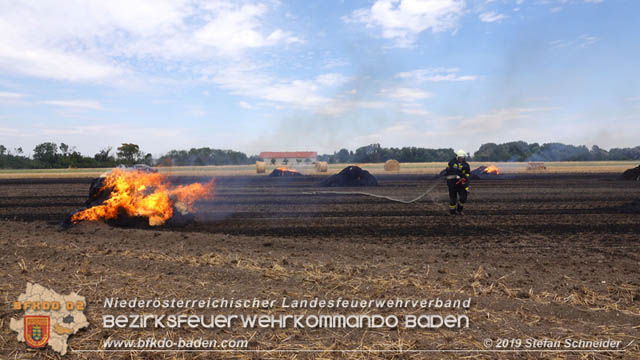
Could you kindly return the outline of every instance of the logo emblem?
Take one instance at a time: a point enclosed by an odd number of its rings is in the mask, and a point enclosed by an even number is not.
[[[35,348],[39,348],[44,347],[47,343],[49,339],[50,335],[50,316],[24,316],[24,338],[26,343],[31,347]]]

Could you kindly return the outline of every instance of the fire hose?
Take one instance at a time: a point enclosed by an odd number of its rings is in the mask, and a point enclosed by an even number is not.
[[[426,191],[417,197],[413,199],[409,200],[404,200],[395,198],[388,196],[380,195],[366,192],[356,191],[352,192],[330,191],[322,191],[304,192],[301,194],[310,195],[327,194],[350,195],[360,195],[367,196],[384,199],[391,201],[407,204],[415,202],[421,199],[427,195],[438,185],[439,181],[433,183]]]

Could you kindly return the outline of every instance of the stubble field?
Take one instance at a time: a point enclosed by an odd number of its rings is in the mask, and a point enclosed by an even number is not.
[[[364,191],[409,200],[431,188],[429,195],[411,205],[360,195],[320,194],[319,176],[276,178],[249,176],[217,176],[215,200],[199,203],[196,223],[182,227],[114,227],[101,223],[81,223],[62,232],[57,223],[86,200],[90,178],[28,178],[0,180],[0,268],[4,274],[0,294],[7,305],[0,315],[0,358],[58,358],[52,350],[28,350],[8,327],[9,319],[21,315],[10,310],[10,303],[24,291],[27,282],[35,282],[64,294],[74,291],[87,298],[90,327],[69,338],[70,358],[168,359],[173,358],[481,358],[638,358],[640,352],[640,302],[640,213],[637,207],[623,206],[640,197],[639,184],[616,180],[616,173],[578,173],[515,175],[508,179],[474,181],[465,217],[449,217],[446,213],[447,194],[443,181],[426,174],[378,175],[381,187],[362,189],[329,189],[340,191]],[[105,297],[128,298],[199,298],[220,297],[278,299],[391,299],[472,298],[471,309],[450,312],[469,315],[470,327],[463,329],[250,329],[110,330],[102,328],[102,314],[115,312],[102,307]],[[90,353],[77,350],[100,349],[107,339],[134,339],[151,336],[172,338],[189,337],[248,339],[250,350],[275,350],[270,352],[154,352]],[[620,352],[489,352],[484,341],[506,338],[564,340],[568,338],[590,340],[613,339],[623,342]],[[350,310],[346,313],[376,312],[385,315],[448,313],[444,311],[405,309]],[[239,313],[299,314],[332,313],[313,309],[286,310],[278,307],[264,310],[243,310]],[[178,183],[209,180],[203,177],[172,177]]]

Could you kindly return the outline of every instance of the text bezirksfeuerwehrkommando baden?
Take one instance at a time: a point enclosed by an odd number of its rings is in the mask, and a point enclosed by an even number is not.
[[[391,328],[401,327],[406,328],[436,329],[441,328],[469,328],[469,316],[462,314],[457,315],[423,314],[384,315],[378,314],[353,314],[349,315],[341,314],[285,314],[275,315],[263,314],[259,315],[225,314],[196,315],[180,314],[140,314],[118,315],[104,314],[102,318],[102,328],[127,328],[136,329],[153,328],[157,329],[172,328],[230,328],[239,326],[245,328],[380,328],[384,327]]]
[[[356,309],[379,308],[414,309],[469,309],[471,305],[471,298],[459,299],[442,299],[438,297],[427,299],[405,299],[401,298],[389,299],[347,299],[340,297],[329,299],[323,299],[316,297],[309,299],[293,299],[285,297],[278,299],[240,298],[214,297],[203,299],[179,299],[175,298],[167,299],[156,298],[150,299],[141,299],[137,298],[123,299],[115,297],[105,298],[103,307],[111,309],[268,309],[278,307],[285,309]]]

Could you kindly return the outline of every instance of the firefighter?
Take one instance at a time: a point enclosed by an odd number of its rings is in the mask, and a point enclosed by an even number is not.
[[[456,153],[456,157],[449,162],[445,172],[445,177],[449,192],[449,207],[450,215],[456,215],[456,212],[462,216],[465,202],[466,202],[470,184],[470,166],[465,160],[467,154],[462,150],[458,150]]]

